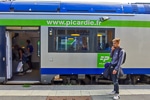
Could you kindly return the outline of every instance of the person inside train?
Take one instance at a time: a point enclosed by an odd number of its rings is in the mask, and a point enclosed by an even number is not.
[[[110,51],[111,49],[108,43],[105,44],[105,49],[106,51]]]
[[[16,73],[17,72],[19,74],[24,75],[20,73],[22,73],[26,71],[24,69],[26,68],[23,68],[24,66],[23,65],[27,62],[27,56],[24,51],[23,48],[22,48],[18,45],[14,45],[13,49],[13,53],[12,51],[13,55],[12,55],[13,61],[16,61],[17,63],[18,64],[14,66],[17,66],[13,68],[14,71],[12,72]],[[18,65],[21,61],[22,65],[21,67],[22,67],[23,71],[22,69],[22,71],[18,70]],[[13,63],[14,63],[14,62],[13,62]]]
[[[19,59],[19,55],[18,51],[19,47],[18,45],[14,45],[12,48],[12,61],[15,61],[13,60],[18,61]]]
[[[88,50],[87,47],[87,41],[86,37],[82,37],[82,50]]]
[[[19,45],[15,45],[13,48],[12,57],[12,59],[18,61],[22,61],[22,59],[24,63],[25,62],[27,61],[27,56],[28,56],[25,52],[23,48],[19,47]]]
[[[97,49],[100,50],[102,50],[101,43],[98,43]]]
[[[33,47],[30,41],[31,40],[26,40],[27,45],[26,48],[28,56],[27,59],[28,57],[28,61],[27,62],[29,66],[29,70],[26,72],[32,72],[33,67],[32,64],[32,59]]]
[[[83,43],[82,48],[82,50],[87,50],[87,43]]]

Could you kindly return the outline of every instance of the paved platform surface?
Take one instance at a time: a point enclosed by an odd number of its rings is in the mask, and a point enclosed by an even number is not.
[[[0,90],[99,90],[108,89],[112,89],[113,87],[113,85],[31,85],[28,87],[27,88],[23,87],[25,85],[0,85]],[[121,85],[119,86],[121,90],[122,89],[150,89],[150,84],[146,84],[148,85]]]
[[[12,96],[14,97],[10,96],[0,96],[0,100],[45,100],[48,98],[44,96]],[[121,98],[118,100],[150,100],[150,95],[121,95]],[[103,95],[98,96],[100,95],[96,96],[91,96],[92,100],[113,100],[112,97],[113,96]],[[64,99],[60,99],[58,100],[62,100]]]
[[[49,96],[91,96],[92,98],[92,100],[112,100],[112,98],[113,96],[107,94],[113,89],[113,85],[32,85],[27,87],[23,87],[23,85],[0,85],[0,100],[47,100],[45,99]],[[150,100],[150,85],[121,85],[120,88],[120,93],[121,99],[119,100]],[[59,99],[62,100],[64,99]]]

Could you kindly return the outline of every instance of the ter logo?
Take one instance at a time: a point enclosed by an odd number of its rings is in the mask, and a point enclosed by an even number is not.
[[[111,62],[111,60],[110,53],[98,53],[97,60],[97,67],[100,68],[104,68],[104,64],[107,62]]]
[[[101,56],[100,59],[103,63],[104,62],[108,61],[110,57],[108,56]]]

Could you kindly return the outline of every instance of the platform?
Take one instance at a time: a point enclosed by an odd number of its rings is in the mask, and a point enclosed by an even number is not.
[[[91,100],[111,100],[112,98],[112,96],[107,94],[113,89],[113,85],[32,85],[27,87],[23,87],[23,85],[0,85],[0,100],[35,100],[34,98],[36,98],[36,100],[48,100],[47,98],[50,97],[60,96],[61,97],[69,98],[74,96],[75,97],[80,97],[87,96],[91,97]],[[148,85],[121,85],[120,88],[120,93],[121,99],[119,100],[149,100],[150,96],[150,86]],[[124,99],[126,98],[132,98],[130,99]],[[64,100],[60,98],[60,99],[57,100]],[[25,98],[23,99],[18,99],[20,98]],[[70,100],[71,99],[66,99],[66,100]],[[52,100],[54,99],[49,99]],[[141,98],[143,99],[140,99]]]

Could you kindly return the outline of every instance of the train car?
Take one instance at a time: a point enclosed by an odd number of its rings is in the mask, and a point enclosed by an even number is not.
[[[127,54],[126,62],[122,67],[126,77],[123,79],[135,83],[139,80],[150,82],[149,73],[150,75],[150,65],[149,61],[150,59],[149,48],[150,17],[150,4],[127,4],[87,3],[70,2],[38,1],[29,1],[27,2],[11,1],[9,2],[0,2],[0,82],[9,84],[28,83],[34,83],[51,84],[57,82],[61,82],[64,84],[89,84],[96,83],[102,80],[102,74],[104,70],[104,64],[111,61],[110,54],[111,47],[112,43],[112,39],[119,37],[121,40],[121,45],[125,50]],[[20,47],[26,52],[26,40],[30,40],[33,46],[32,63],[33,68],[31,72],[16,73],[17,66],[19,61],[18,56],[18,47]],[[28,69],[29,65],[25,62],[23,65],[24,70]],[[127,81],[123,82],[126,83]]]

